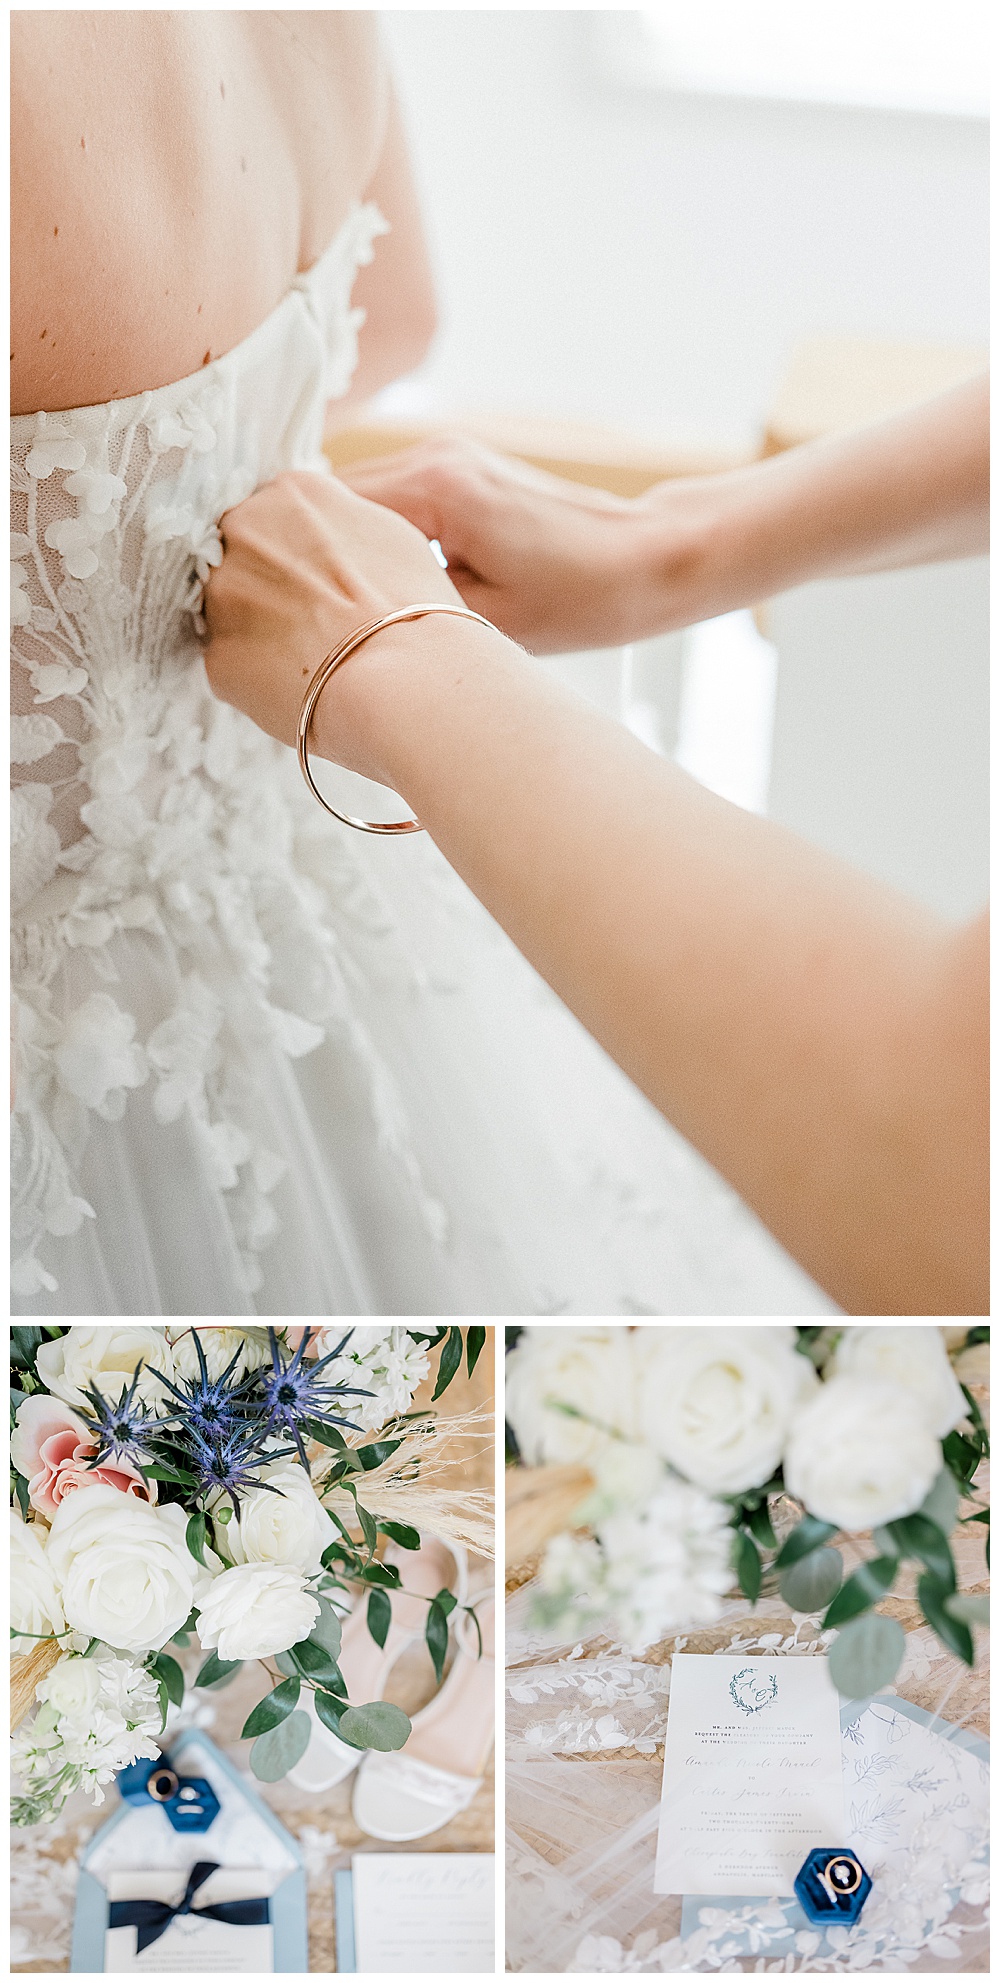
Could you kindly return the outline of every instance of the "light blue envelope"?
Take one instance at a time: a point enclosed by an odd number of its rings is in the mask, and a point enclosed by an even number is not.
[[[863,1700],[842,1701],[840,1714],[842,1734],[848,1730],[866,1710],[874,1706],[887,1706],[915,1723],[930,1728],[944,1740],[951,1741],[975,1755],[985,1764],[989,1763],[989,1743],[975,1732],[946,1722],[934,1714],[892,1693],[882,1693]],[[680,1934],[685,1941],[700,1927],[699,1914],[703,1908],[735,1913],[754,1904],[745,1896],[688,1896],[683,1899]],[[781,1955],[799,1930],[817,1931],[794,1898],[777,1899],[785,1917],[785,1927],[769,1930],[764,1952]],[[732,1940],[747,1943],[738,1954],[760,1953],[761,1944],[751,1951],[748,1932],[744,1924],[733,1921]],[[831,1952],[824,1932],[815,1957],[830,1956]],[[844,1841],[828,1841],[835,1845]]]
[[[303,1974],[308,1971],[308,1946],[306,1876],[297,1843],[249,1783],[201,1730],[191,1729],[176,1738],[178,1753],[199,1745],[236,1792],[279,1839],[296,1864],[296,1870],[288,1875],[270,1897],[270,1916],[273,1933],[274,1972]],[[108,1923],[108,1897],[104,1886],[87,1868],[97,1844],[112,1834],[133,1808],[124,1802],[94,1835],[83,1853],[77,1891],[69,1971],[99,1973],[104,1971],[105,1936]],[[200,1857],[211,1858],[211,1830],[191,1837],[191,1864]]]

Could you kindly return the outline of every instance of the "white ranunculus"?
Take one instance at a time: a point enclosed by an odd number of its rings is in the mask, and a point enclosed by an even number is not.
[[[68,1625],[119,1650],[142,1653],[161,1649],[181,1626],[212,1577],[196,1563],[186,1544],[187,1515],[177,1503],[153,1507],[106,1485],[77,1488],[59,1504],[50,1530],[49,1557],[62,1586],[63,1605]]]
[[[33,1650],[39,1637],[64,1631],[65,1620],[57,1573],[49,1557],[48,1544],[49,1531],[39,1522],[26,1523],[12,1510],[10,1516],[10,1624],[14,1631],[25,1636],[11,1638],[12,1653],[26,1653]]]
[[[260,1477],[274,1492],[263,1486],[240,1494],[240,1517],[216,1531],[233,1563],[268,1563],[309,1573],[320,1570],[322,1553],[337,1536],[337,1529],[321,1503],[304,1468],[296,1461],[284,1460],[264,1469]]]
[[[85,1721],[101,1697],[101,1673],[95,1661],[72,1653],[64,1653],[36,1687],[36,1698],[41,1702],[47,1702],[58,1716],[72,1716]]]
[[[147,1405],[159,1405],[164,1394],[156,1373],[173,1376],[173,1358],[163,1327],[108,1328],[71,1325],[66,1335],[39,1346],[36,1356],[36,1369],[49,1391],[73,1407],[87,1409],[84,1388],[91,1383],[105,1397],[115,1403],[130,1383],[141,1358],[143,1365],[137,1392]]]
[[[679,1473],[713,1494],[737,1494],[764,1483],[781,1463],[790,1429],[806,1401],[819,1387],[812,1364],[796,1350],[794,1332],[789,1326],[644,1327],[636,1332],[637,1385],[643,1437]]]
[[[215,1649],[222,1661],[265,1658],[307,1638],[319,1615],[319,1602],[308,1589],[303,1573],[264,1562],[247,1562],[221,1572],[202,1601],[198,1630],[200,1642],[207,1649]]]
[[[245,1375],[271,1360],[266,1329],[253,1327],[237,1329],[225,1326],[198,1325],[197,1332],[205,1358],[209,1377],[213,1382],[220,1377],[235,1357],[239,1357],[229,1381],[237,1384]],[[178,1380],[189,1380],[199,1377],[200,1370],[195,1343],[195,1330],[174,1328],[170,1331],[174,1367]]]
[[[896,1384],[879,1378],[843,1375],[830,1378],[796,1419],[785,1457],[784,1475],[787,1489],[813,1515],[853,1534],[907,1515],[919,1508],[941,1468],[941,1445],[929,1429],[919,1401]]]
[[[526,1328],[506,1359],[506,1413],[526,1464],[587,1462],[608,1445],[615,1432],[633,1437],[637,1429],[633,1336],[626,1327],[533,1326]],[[569,1405],[585,1417],[568,1416],[557,1407]]]
[[[930,1431],[941,1439],[965,1416],[967,1408],[960,1387],[948,1359],[940,1328],[933,1326],[886,1326],[846,1326],[826,1367],[827,1374],[882,1378],[902,1386],[918,1401]]]

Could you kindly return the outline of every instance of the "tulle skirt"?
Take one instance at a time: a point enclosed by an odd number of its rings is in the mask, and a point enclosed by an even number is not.
[[[192,1105],[164,1104],[163,1083],[151,1078],[129,1090],[120,1120],[93,1117],[76,1184],[93,1211],[73,1234],[47,1237],[41,1255],[58,1288],[14,1299],[14,1314],[40,1316],[197,1315],[804,1315],[836,1312],[721,1180],[661,1118],[541,981],[426,839],[374,843],[345,829],[338,842],[341,869],[326,878],[342,981],[339,1010],[327,1020],[323,1042],[294,1058],[261,1030],[220,945],[213,994],[226,1009],[225,1026],[205,1052],[240,1125],[233,1144]],[[135,1019],[135,1041],[146,1043],[183,1004],[189,965],[164,936],[126,930],[99,955],[74,951],[55,986],[56,1015],[92,994],[108,994]],[[174,1055],[184,1077],[184,1037]]]

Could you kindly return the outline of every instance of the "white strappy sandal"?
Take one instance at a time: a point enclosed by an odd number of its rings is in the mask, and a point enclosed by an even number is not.
[[[426,1600],[445,1587],[453,1590],[458,1605],[465,1604],[468,1581],[468,1558],[463,1546],[428,1534],[417,1552],[403,1550],[394,1544],[385,1550],[385,1562],[399,1568],[403,1588],[392,1593],[392,1619],[384,1648],[380,1649],[368,1631],[364,1598],[344,1623],[339,1665],[352,1704],[381,1699],[390,1669],[411,1644],[423,1637],[428,1613]],[[286,1781],[301,1790],[319,1794],[333,1787],[359,1767],[365,1752],[340,1741],[317,1717],[312,1689],[303,1689],[298,1703],[310,1717],[312,1729],[309,1745],[300,1761],[287,1774]]]
[[[358,1826],[372,1837],[391,1842],[411,1842],[438,1830],[469,1805],[481,1783],[493,1743],[495,1707],[494,1622],[495,1600],[492,1588],[474,1600],[482,1638],[481,1658],[475,1626],[466,1614],[456,1620],[457,1653],[443,1688],[413,1719],[412,1732],[404,1749],[394,1753],[366,1752],[355,1783],[352,1809]]]

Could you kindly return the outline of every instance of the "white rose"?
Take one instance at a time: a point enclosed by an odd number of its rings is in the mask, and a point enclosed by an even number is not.
[[[76,1408],[89,1409],[83,1390],[90,1384],[113,1403],[131,1383],[140,1359],[144,1362],[137,1389],[145,1404],[156,1406],[165,1395],[155,1373],[173,1376],[173,1360],[163,1327],[117,1328],[71,1326],[65,1336],[40,1345],[36,1355],[36,1369],[50,1392]]]
[[[933,1326],[886,1326],[846,1327],[843,1332],[825,1369],[832,1375],[872,1376],[896,1383],[912,1394],[922,1409],[929,1430],[941,1439],[966,1415],[967,1406],[949,1361],[940,1329]]]
[[[320,1570],[322,1553],[337,1536],[335,1525],[320,1502],[302,1465],[286,1460],[266,1468],[260,1477],[277,1491],[260,1488],[240,1494],[240,1519],[217,1531],[233,1563],[270,1563],[311,1573]]]
[[[213,1382],[220,1378],[234,1358],[239,1357],[229,1381],[236,1384],[251,1371],[271,1360],[266,1328],[235,1329],[224,1326],[198,1325],[197,1335],[204,1353],[209,1377]],[[174,1369],[179,1380],[192,1380],[200,1375],[194,1328],[171,1330]]]
[[[790,1428],[805,1400],[819,1387],[811,1362],[797,1352],[791,1327],[750,1326],[641,1328],[636,1335],[637,1383],[643,1434],[649,1445],[686,1478],[716,1494],[737,1494],[766,1482],[781,1462]]]
[[[223,1571],[214,1581],[201,1606],[198,1633],[203,1648],[216,1650],[221,1661],[265,1658],[307,1638],[320,1612],[318,1600],[312,1595],[301,1572],[261,1562],[248,1562]]]
[[[56,1714],[89,1718],[101,1695],[102,1689],[101,1673],[95,1660],[66,1652],[36,1686],[36,1698],[42,1702],[48,1702]]]
[[[633,1336],[626,1327],[582,1327],[534,1326],[525,1329],[506,1359],[506,1413],[527,1464],[585,1463],[610,1443],[607,1428],[631,1436],[636,1432]],[[578,1419],[558,1410],[557,1404],[570,1405],[586,1416]]]
[[[11,1510],[10,1521],[10,1624],[16,1632],[26,1636],[11,1638],[10,1647],[12,1653],[26,1653],[33,1650],[39,1636],[62,1632],[66,1624],[57,1575],[48,1553],[48,1532],[41,1523],[25,1523]]]
[[[788,1491],[813,1515],[853,1534],[903,1517],[919,1508],[941,1468],[940,1444],[928,1428],[920,1403],[897,1385],[877,1378],[840,1375],[825,1382],[795,1422],[785,1456],[784,1476]]]
[[[53,1519],[49,1544],[50,1561],[61,1582],[66,1620],[71,1626],[120,1650],[143,1653],[161,1649],[182,1626],[210,1577],[197,1563],[186,1546],[186,1512],[176,1504],[154,1508],[109,1486],[80,1487],[62,1501]]]

